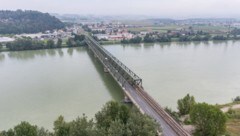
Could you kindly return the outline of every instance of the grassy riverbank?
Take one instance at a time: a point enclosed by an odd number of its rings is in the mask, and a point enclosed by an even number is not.
[[[236,109],[232,110],[227,113],[228,117],[227,124],[226,122],[227,129],[227,133],[231,136],[239,136],[240,132],[240,109]]]

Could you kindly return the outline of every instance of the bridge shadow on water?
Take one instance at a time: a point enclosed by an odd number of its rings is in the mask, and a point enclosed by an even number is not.
[[[111,95],[113,100],[120,102],[124,99],[124,94],[121,88],[114,79],[109,73],[105,73],[104,70],[104,68],[100,61],[96,58],[94,56],[93,52],[92,52],[88,49],[87,48],[87,53],[93,64],[95,66],[96,70],[100,76],[100,77],[102,80],[105,86],[109,91],[110,95]]]

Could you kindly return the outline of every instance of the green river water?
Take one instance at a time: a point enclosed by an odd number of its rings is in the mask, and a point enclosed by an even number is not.
[[[123,94],[120,88],[110,75],[104,72],[101,65],[85,47],[69,48],[31,51],[7,52],[0,53],[0,130],[8,129],[24,120],[36,125],[45,127],[51,130],[53,126],[53,121],[61,114],[69,121],[85,113],[89,118],[94,117],[94,115],[107,101],[114,100],[121,102],[123,98]],[[176,109],[176,105],[177,99],[181,98],[188,93],[195,96],[196,100],[200,102],[207,102],[212,104],[229,102],[236,96],[240,96],[240,42],[230,41],[226,42],[212,42],[202,43],[198,42],[186,43],[164,43],[132,45],[105,45],[104,47],[136,73],[143,79],[143,85],[146,91],[158,101],[163,107],[167,106]]]

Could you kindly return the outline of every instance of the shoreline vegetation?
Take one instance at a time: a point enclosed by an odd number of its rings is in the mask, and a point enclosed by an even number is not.
[[[80,47],[85,45],[84,40],[84,36],[82,35],[74,35],[74,38],[70,38],[65,41],[64,41],[61,39],[53,40],[49,39],[51,40],[40,41],[34,40],[28,37],[19,38],[12,42],[8,42],[4,44],[1,44],[0,42],[0,52],[7,51],[17,51],[32,50],[49,49],[63,48],[70,47]],[[2,46],[5,45],[5,47]]]
[[[0,43],[0,52],[13,51],[33,50],[48,49],[64,48],[77,47],[85,46],[84,40],[84,36],[83,35],[79,35],[73,34],[73,38],[69,38],[69,39],[63,41],[62,39],[52,40],[37,41],[32,39],[28,37],[19,38],[12,42],[2,43]],[[153,39],[148,36],[143,39],[141,37],[137,37],[129,40],[115,41],[100,41],[98,40],[101,45],[120,44],[131,44],[150,43],[170,43],[177,42],[181,43],[190,42],[204,42],[217,41],[221,42],[228,41],[232,41],[230,40],[236,41],[240,40],[239,38],[225,38],[221,36],[217,36],[207,40],[189,40],[189,37],[187,41],[186,38],[182,38],[186,40],[182,40],[176,39],[177,38],[171,40],[167,39],[159,40]]]
[[[156,136],[159,130],[159,126],[153,119],[148,116],[141,114],[138,109],[134,106],[126,106],[128,105],[118,103],[118,102],[111,101],[106,103],[100,111],[96,113],[94,119],[88,119],[84,113],[81,117],[78,117],[72,121],[68,122],[65,121],[63,116],[59,116],[53,123],[53,131],[48,130],[43,127],[39,127],[35,125],[31,125],[29,122],[24,121],[14,127],[7,130],[0,131],[0,136],[117,136],[133,136]]]
[[[138,36],[129,40],[124,39],[119,42],[123,44],[141,43],[159,43],[176,42],[200,42],[217,41],[221,41],[236,40],[240,40],[240,38],[235,36],[233,37],[220,35],[212,36],[208,34],[202,35],[197,35],[183,36],[171,37],[173,36],[164,35],[146,34],[146,36],[142,37],[140,37]]]
[[[183,127],[187,129],[187,130],[195,135],[201,136],[210,135],[217,135],[234,136],[238,136],[240,132],[240,96],[237,97],[233,99],[231,103],[224,104],[220,105],[216,104],[217,105],[212,105],[205,103],[200,103],[196,102],[194,96],[190,96],[188,93],[184,98],[178,100],[177,103],[177,111],[173,111],[173,110],[167,107],[165,109],[176,121],[183,125]]]
[[[53,123],[53,131],[49,131],[43,127],[32,125],[28,122],[24,121],[14,127],[7,130],[0,130],[0,136],[19,136],[23,135],[28,136],[76,136],[80,135],[89,136],[115,136],[115,134],[130,136],[138,135],[139,136],[154,136],[161,131],[158,124],[154,120],[148,116],[140,113],[138,109],[134,106],[130,106],[116,102],[111,101],[106,103],[100,111],[95,114],[95,118],[90,119],[84,114],[71,121],[67,122],[65,121],[63,116],[59,116]],[[214,135],[237,136],[240,132],[240,108],[234,109],[229,108],[229,110],[225,112],[222,111],[222,108],[229,106],[233,106],[240,103],[240,96],[233,99],[231,103],[220,105],[214,105],[203,103],[196,102],[194,96],[187,95],[181,99],[177,100],[177,111],[174,111],[167,107],[165,109],[169,114],[189,132],[197,136]]]

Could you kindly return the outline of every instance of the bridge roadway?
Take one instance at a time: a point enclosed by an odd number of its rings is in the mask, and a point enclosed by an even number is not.
[[[190,136],[190,134],[183,129],[167,112],[165,112],[163,108],[150,96],[144,90],[141,86],[141,83],[137,82],[130,82],[130,80],[134,80],[141,81],[143,80],[137,78],[139,77],[131,71],[128,68],[128,72],[133,73],[133,74],[127,76],[129,76],[133,75],[135,77],[131,78],[127,78],[126,80],[126,73],[123,72],[118,68],[120,67],[115,65],[117,64],[110,60],[113,56],[96,42],[93,38],[87,35],[85,35],[85,40],[89,48],[100,61],[108,72],[112,75],[112,76],[122,88],[125,94],[140,110],[143,114],[146,114],[153,118],[161,127],[163,135],[166,136]],[[121,63],[119,64],[124,66],[119,68],[124,68],[127,67]],[[112,59],[116,59],[115,57]]]

